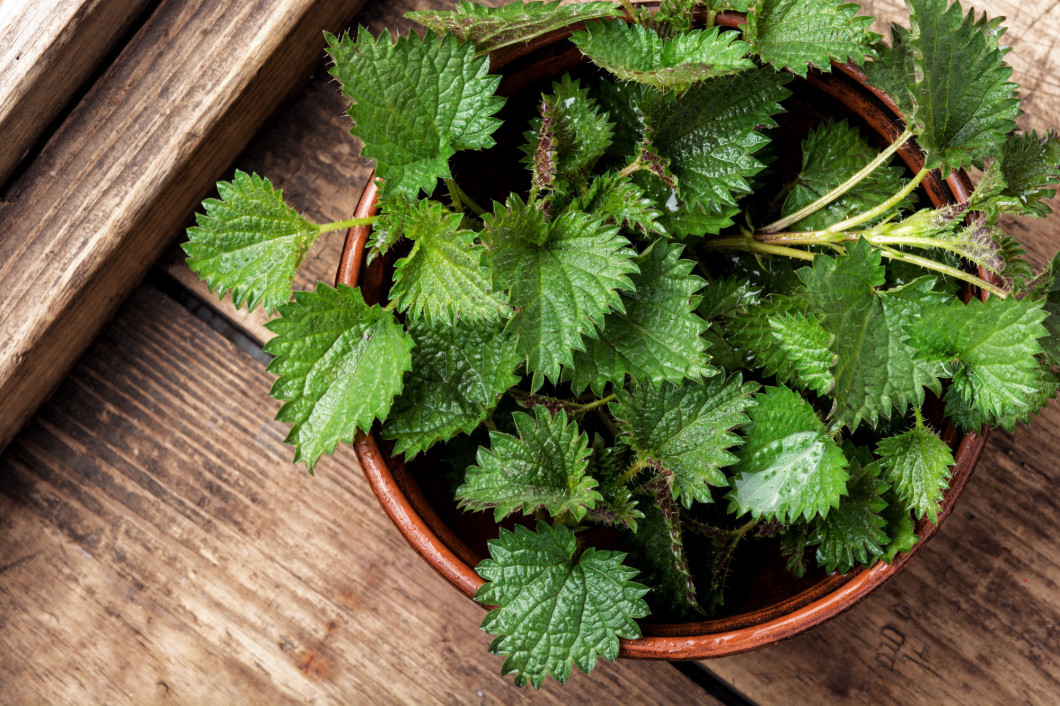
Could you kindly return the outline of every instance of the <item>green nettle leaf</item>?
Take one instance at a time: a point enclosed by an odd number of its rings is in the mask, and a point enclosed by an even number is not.
[[[517,311],[508,324],[508,330],[519,336],[519,352],[526,356],[528,369],[533,373],[532,389],[539,389],[545,378],[555,382],[559,380],[561,367],[573,364],[572,351],[585,349],[583,337],[594,337],[608,310],[623,307],[618,290],[633,288],[628,275],[637,271],[635,260],[636,252],[618,232],[618,228],[581,213],[568,211],[549,224],[536,208],[529,207],[514,195],[509,198],[507,208],[496,205],[494,214],[486,214],[483,235],[490,247],[495,287],[510,290],[510,303]]]
[[[858,565],[868,565],[884,553],[884,548],[891,542],[885,530],[887,521],[880,513],[888,506],[882,496],[888,488],[887,484],[879,479],[880,463],[872,461],[871,453],[862,448],[862,453],[850,454],[848,470],[850,478],[847,484],[847,495],[840,500],[839,506],[831,510],[825,518],[813,521],[813,529],[808,538],[808,543],[817,545],[816,555],[818,564],[825,567],[827,571],[845,573]]]
[[[359,290],[340,284],[336,290],[320,282],[315,292],[297,292],[293,302],[279,306],[280,317],[265,324],[276,335],[264,347],[265,352],[275,356],[267,371],[279,376],[270,393],[275,399],[286,400],[277,415],[276,419],[293,425],[284,443],[296,445],[295,462],[303,461],[310,472],[322,453],[332,454],[339,440],[351,443],[357,431],[367,432],[374,421],[386,419],[395,395],[402,390],[402,375],[410,369],[413,343],[391,312],[365,303]]]
[[[239,307],[245,303],[251,311],[260,303],[269,314],[289,300],[295,273],[305,254],[321,232],[317,225],[305,219],[283,202],[282,191],[274,189],[269,180],[237,170],[231,182],[218,182],[217,187],[222,200],[210,199],[203,202],[205,213],[196,215],[197,226],[188,229],[189,241],[181,245],[188,256],[187,265],[207,282],[208,288],[222,297],[231,290],[234,304]]]
[[[837,355],[832,352],[833,336],[821,327],[820,320],[796,314],[769,320],[776,346],[789,363],[799,384],[823,396],[834,388],[835,382],[831,369],[837,360]],[[778,379],[786,383],[786,375],[781,376],[778,370]]]
[[[1049,362],[1053,365],[1060,366],[1060,252],[1053,259],[1045,274],[1047,281],[1043,303],[1043,308],[1048,317],[1043,321],[1043,325],[1049,334],[1039,341]]]
[[[947,0],[907,0],[913,29],[908,36],[914,72],[907,82],[907,89],[916,108],[912,115],[903,116],[916,127],[920,145],[926,152],[925,168],[959,168],[970,165],[979,166],[1003,144],[1007,134],[1016,128],[1015,119],[1020,113],[1016,84],[1009,82],[1012,70],[1002,61],[1007,48],[998,47],[1003,30],[999,27],[1001,19],[987,20],[985,15],[976,21],[973,10],[963,17],[959,1],[947,7]]]
[[[636,258],[640,273],[630,277],[635,288],[622,297],[624,311],[616,311],[607,315],[598,337],[589,341],[585,351],[574,353],[572,387],[577,393],[589,386],[600,395],[609,382],[621,387],[627,374],[640,383],[659,383],[665,380],[677,384],[688,378],[706,377],[718,372],[707,364],[706,342],[701,336],[708,326],[694,311],[699,299],[694,295],[704,284],[703,280],[691,274],[694,262],[680,259],[684,248],[680,244],[659,241]]]
[[[951,371],[953,387],[967,405],[977,410],[987,422],[1011,428],[1017,421],[1024,421],[1043,404],[1042,379],[1038,357],[1043,349],[1037,340],[1049,334],[1042,322],[1047,316],[1039,299],[1009,297],[1003,299],[992,297],[985,302],[974,298],[966,305],[959,301],[939,305],[926,312],[923,318],[909,327],[910,340],[926,359],[945,363]]]
[[[586,191],[578,197],[572,205],[572,209],[579,210],[604,219],[608,223],[615,224],[632,231],[638,231],[646,236],[653,233],[665,235],[666,231],[659,221],[662,214],[657,208],[655,202],[645,196],[643,189],[637,185],[628,177],[620,177],[614,172],[595,177]]]
[[[586,179],[599,158],[606,153],[611,142],[613,127],[606,114],[598,108],[594,99],[590,97],[588,88],[582,88],[579,81],[565,73],[561,80],[552,84],[553,93],[543,96],[542,116],[531,120],[531,130],[524,134],[526,141],[524,148],[527,164],[534,166],[541,163],[542,135],[549,135],[547,150],[556,175],[565,178],[575,185],[581,185]]]
[[[693,30],[666,40],[653,29],[636,24],[631,25],[620,19],[607,23],[590,23],[585,30],[572,33],[571,41],[594,63],[615,75],[618,79],[646,84],[662,90],[684,88],[693,83],[707,79],[737,73],[755,66],[747,56],[750,46],[739,40],[736,32],[723,32],[716,26],[706,30]]]
[[[768,388],[756,396],[757,405],[748,412],[752,423],[744,430],[744,444],[738,452],[739,460],[733,468],[732,490],[727,496],[730,501],[729,511],[737,515],[749,513],[756,519],[766,518],[786,522],[801,516],[808,520],[817,515],[826,517],[831,509],[839,505],[841,496],[845,494],[848,478],[846,457],[831,437],[809,402],[786,386]]]
[[[614,133],[609,150],[609,154],[628,158],[634,156],[642,141],[644,129],[644,117],[640,107],[646,90],[644,85],[631,82],[614,82],[602,76],[593,83],[592,94],[601,108],[607,113],[614,124]]]
[[[490,7],[462,0],[454,11],[419,11],[406,13],[405,17],[431,29],[440,34],[451,33],[461,41],[474,43],[477,54],[484,54],[506,46],[523,43],[552,31],[562,29],[579,22],[620,16],[624,13],[621,7],[611,2],[595,2],[562,5],[556,2],[512,2],[500,7]]]
[[[719,375],[704,381],[687,381],[681,386],[665,383],[658,387],[642,386],[631,392],[616,390],[617,401],[610,404],[610,411],[619,422],[623,432],[621,439],[635,450],[639,461],[673,475],[673,496],[689,508],[693,500],[706,503],[712,502],[710,486],[724,486],[728,482],[720,469],[734,463],[737,457],[729,450],[741,442],[733,430],[749,421],[745,411],[755,403],[751,395],[758,386],[754,383],[743,383],[739,373],[726,379]]]
[[[378,217],[372,225],[367,262],[371,263],[375,258],[385,254],[406,235],[406,229],[419,209],[429,210],[429,205],[437,202],[424,200],[411,205],[404,195],[390,193],[383,183],[378,198]]]
[[[644,108],[650,151],[669,161],[669,167],[678,180],[681,198],[710,205],[710,209],[736,209],[736,199],[752,190],[746,179],[760,172],[764,165],[752,156],[769,141],[758,128],[776,126],[771,116],[783,110],[779,103],[790,94],[783,86],[792,76],[765,68],[697,83],[681,94],[669,94],[656,98]],[[727,216],[717,220],[718,228],[703,232],[716,232],[736,210],[726,210]],[[664,197],[659,202],[666,204],[670,198]]]
[[[914,512],[917,517],[927,517],[932,523],[936,523],[944,491],[948,486],[954,461],[950,448],[931,429],[918,425],[902,434],[880,440],[877,449],[884,471],[883,477],[891,486],[905,509]]]
[[[440,204],[422,201],[416,204],[404,225],[404,235],[414,242],[410,254],[395,263],[390,297],[401,311],[408,311],[413,318],[422,316],[429,322],[451,323],[458,318],[477,320],[498,318],[508,309],[494,292],[491,273],[483,263],[485,249],[474,243],[475,232],[460,229],[462,215],[446,212]]]
[[[843,183],[879,154],[860,133],[857,128],[849,125],[845,119],[839,122],[830,121],[811,131],[802,144],[802,169],[795,181],[788,186],[789,190],[781,209],[781,216],[787,216],[812,203]],[[839,198],[823,208],[797,222],[791,229],[805,231],[822,230],[833,224],[870,209],[888,199],[903,187],[902,168],[883,165]],[[898,205],[902,208],[912,205],[908,197]]]
[[[1000,213],[1011,213],[1041,218],[1047,216],[1052,210],[1042,200],[1055,197],[1057,181],[1060,177],[1060,139],[1055,132],[1050,131],[1039,138],[1036,132],[1024,133],[1014,133],[1008,136],[1002,148],[1000,156],[991,162],[970,199],[970,209],[977,211],[987,211],[993,219]]]
[[[843,3],[839,0],[758,0],[749,4],[745,36],[762,59],[778,69],[787,69],[805,78],[809,65],[826,72],[830,70],[830,61],[863,63],[865,57],[872,55],[871,45],[880,38],[868,29],[875,18],[866,16],[857,16],[858,5]]]
[[[480,563],[476,570],[487,582],[476,592],[476,601],[496,607],[483,620],[482,629],[497,636],[489,648],[492,654],[507,655],[501,673],[515,675],[515,684],[522,686],[529,682],[538,689],[548,674],[565,684],[574,665],[588,674],[595,666],[599,655],[614,661],[619,653],[619,638],[636,639],[642,634],[634,621],[650,612],[643,596],[649,589],[632,581],[638,572],[623,563],[625,554],[588,548],[576,558],[577,542],[574,533],[562,526],[554,529],[539,521],[536,532],[518,525],[512,533],[502,528],[498,538],[489,542],[491,558]]]
[[[915,108],[909,86],[915,84],[918,79],[913,61],[912,44],[909,30],[895,23],[891,27],[891,44],[877,43],[874,47],[874,60],[866,63],[863,69],[869,84],[885,92],[895,103],[904,119],[909,122]]]
[[[573,421],[568,425],[566,413],[561,409],[554,418],[544,406],[535,407],[536,418],[524,413],[514,413],[513,418],[519,437],[499,432],[490,432],[491,449],[479,449],[476,466],[468,468],[464,484],[455,491],[460,507],[475,510],[494,508],[497,521],[520,509],[525,515],[544,507],[553,517],[569,511],[576,519],[580,519],[603,498],[596,489],[597,481],[585,473],[589,459],[588,439]]]
[[[701,300],[696,312],[704,319],[709,321],[724,316],[731,316],[738,312],[759,303],[759,298],[762,288],[748,280],[735,277],[718,277],[700,292]]]
[[[635,536],[636,555],[647,569],[647,580],[662,600],[652,598],[653,602],[687,615],[703,615],[705,611],[698,601],[696,587],[686,554],[679,507],[673,496],[668,477],[660,473],[645,488],[653,502],[645,503],[645,514]]]
[[[504,392],[520,380],[514,372],[520,361],[515,340],[503,330],[501,322],[475,322],[459,319],[451,325],[431,325],[423,321],[409,321],[408,332],[415,344],[412,354],[412,369],[405,375],[403,391],[396,399],[382,431],[383,438],[398,440],[393,451],[410,459],[436,442],[448,440],[458,433],[470,433],[482,422]]]
[[[798,271],[805,287],[796,294],[812,305],[811,313],[822,318],[822,328],[833,336],[833,352],[838,356],[832,371],[835,379],[833,417],[853,431],[864,418],[875,427],[880,416],[888,418],[894,408],[903,413],[909,404],[922,405],[925,388],[941,394],[939,377],[943,372],[940,362],[916,356],[918,352],[908,342],[908,327],[924,316],[924,311],[952,298],[933,289],[935,278],[924,277],[890,291],[876,289],[885,283],[885,272],[879,251],[861,239],[836,259],[818,254],[812,266]]]
[[[388,191],[414,200],[420,190],[432,194],[439,178],[450,178],[448,160],[457,150],[489,148],[495,143],[491,135],[502,122],[492,116],[504,105],[504,99],[494,95],[501,77],[489,75],[489,58],[475,58],[472,44],[460,44],[452,34],[440,39],[430,31],[422,40],[414,34],[392,40],[387,31],[375,40],[362,26],[355,41],[347,34],[340,39],[328,33],[328,52],[335,64],[331,72],[342,84],[342,92],[352,103],[348,112],[355,124],[352,132],[364,142],[362,154],[376,161],[376,175],[388,182]]]
[[[879,560],[892,565],[899,553],[908,553],[918,543],[920,538],[916,533],[916,523],[903,503],[899,501],[893,490],[889,489],[882,497],[887,504],[881,514],[887,522],[885,529],[889,540]]]

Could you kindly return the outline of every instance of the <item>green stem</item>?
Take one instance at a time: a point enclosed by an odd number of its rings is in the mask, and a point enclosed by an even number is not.
[[[624,485],[632,480],[639,473],[649,465],[649,461],[642,459],[638,459],[620,476],[616,482],[619,486]]]
[[[924,426],[923,417],[919,406],[913,406],[917,428],[923,428]]]
[[[904,261],[931,270],[945,274],[954,278],[974,285],[1002,299],[1006,298],[1009,293],[979,277],[959,269],[935,261],[930,259],[894,250],[885,246],[880,246],[881,254],[886,258]]]
[[[638,158],[619,171],[616,175],[617,178],[621,178],[629,176],[638,171],[643,167],[643,165],[639,157]]]
[[[507,392],[515,397],[533,402],[549,403],[567,410],[575,414],[579,414],[605,406],[616,399],[616,395],[613,393],[592,402],[585,403],[528,392],[513,387]]]
[[[928,174],[930,170],[922,169],[904,187],[891,197],[875,207],[857,215],[829,226],[826,230],[832,232],[845,231],[852,227],[871,220],[886,213],[898,204],[914,190]]]
[[[714,238],[705,241],[702,247],[707,250],[722,249],[739,249],[764,254],[777,255],[810,261],[814,259],[813,253],[806,252],[798,249],[760,242],[753,238],[741,237]]]
[[[613,439],[617,440],[621,433],[609,416],[605,409],[601,408],[597,408],[595,411],[598,417],[605,427],[612,435]]]
[[[390,300],[382,309],[387,312],[393,312],[396,308],[397,304],[397,300]]]
[[[876,169],[887,161],[903,145],[910,139],[913,133],[911,128],[907,127],[893,142],[874,159],[844,182],[810,204],[799,210],[764,227],[761,232],[767,233],[778,232],[833,202],[870,175]]]
[[[481,217],[487,211],[472,198],[453,180],[453,185],[462,203],[476,215]]]
[[[585,412],[596,408],[605,406],[616,399],[616,395],[612,393],[593,402],[581,404],[579,412]]]
[[[318,231],[318,235],[334,231],[346,230],[352,227],[370,225],[378,219],[378,216],[369,216],[371,217],[356,218],[319,225],[317,225]]]
[[[464,208],[464,205],[460,195],[460,191],[455,181],[451,178],[446,178],[445,181],[453,209],[457,212],[463,212]]]

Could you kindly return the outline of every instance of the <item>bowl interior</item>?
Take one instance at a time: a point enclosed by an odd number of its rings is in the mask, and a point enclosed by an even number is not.
[[[642,621],[643,639],[623,643],[624,656],[681,659],[732,654],[790,637],[844,611],[895,574],[937,529],[923,521],[916,527],[921,540],[909,555],[900,555],[892,565],[879,564],[840,576],[818,570],[798,579],[785,569],[777,549],[766,541],[748,542],[734,560],[724,605],[714,619],[694,622],[669,622],[658,616]],[[451,471],[438,446],[407,465],[389,452],[393,444],[362,435],[354,443],[366,474],[382,504],[408,540],[445,578],[470,597],[481,582],[472,568],[487,555],[487,543],[498,531],[491,513],[468,513],[455,509]],[[485,206],[512,191],[525,195],[529,182],[527,169],[520,163],[523,134],[543,92],[551,91],[551,82],[567,71],[576,77],[589,77],[595,73],[560,31],[537,41],[520,52],[510,52],[493,63],[504,65],[500,91],[509,99],[500,116],[506,123],[495,135],[497,146],[481,153],[460,153],[453,161],[454,177],[468,193]],[[772,144],[791,150],[793,158],[780,157],[774,179],[784,182],[799,165],[799,145],[810,129],[828,118],[848,120],[882,147],[902,131],[887,98],[865,87],[857,68],[836,66],[830,74],[814,73],[788,84],[793,96],[784,102],[788,112],[780,115]],[[970,475],[985,439],[985,435],[961,435],[942,418],[941,406],[934,400],[925,408],[931,421],[954,450],[957,464],[938,519],[943,521]],[[366,267],[361,256],[369,229],[351,229],[338,280],[353,285],[360,283],[368,301],[379,301],[387,290],[390,264],[381,258]],[[967,197],[971,187],[965,175],[956,172],[945,183],[934,175],[925,181],[924,190],[935,205]],[[910,142],[898,154],[913,172],[924,163],[918,148]],[[358,216],[374,212],[375,189],[372,185],[362,199]],[[718,23],[732,27],[742,20],[739,16],[723,13]],[[614,540],[603,532],[599,540],[606,544]]]

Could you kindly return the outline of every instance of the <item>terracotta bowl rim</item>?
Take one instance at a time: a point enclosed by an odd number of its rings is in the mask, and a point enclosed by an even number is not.
[[[981,433],[963,434],[956,451],[953,473],[935,526],[924,519],[917,523],[916,532],[920,539],[909,553],[900,554],[893,563],[855,569],[845,575],[830,575],[800,593],[763,608],[722,619],[670,624],[643,622],[643,638],[621,641],[620,657],[643,659],[699,659],[736,654],[795,637],[848,610],[901,571],[934,534],[952,510],[978,460],[990,428],[984,427]],[[408,473],[400,459],[389,459],[383,454],[373,434],[359,433],[353,444],[363,471],[381,505],[409,543],[443,577],[470,599],[484,582],[456,552],[463,548],[462,541],[446,528],[441,538],[423,517],[430,514],[434,525],[445,524],[430,510],[430,501],[413,481],[411,488],[417,497],[410,497],[402,490],[400,480],[408,484]],[[349,229],[337,274],[337,283],[355,286],[362,282],[368,302],[379,300],[383,283],[378,273],[365,284],[366,263],[363,256],[371,228],[362,226]],[[900,121],[895,105],[886,94],[865,84],[865,76],[856,66],[833,64],[832,74],[811,73],[810,83],[819,89],[838,76],[864,94],[869,94],[883,111],[879,119],[891,127],[874,126],[882,136],[887,131],[891,140],[899,133],[894,121]],[[551,33],[524,46],[502,50],[492,60],[494,72],[531,52],[566,38],[578,25]],[[973,186],[965,171],[953,171],[946,181],[947,190],[933,174],[935,186],[927,185],[933,199],[967,199]],[[373,173],[356,209],[356,219],[375,214],[378,191]],[[899,153],[909,166],[923,165],[923,156],[912,140]],[[746,20],[738,13],[719,13],[717,23],[732,28]]]

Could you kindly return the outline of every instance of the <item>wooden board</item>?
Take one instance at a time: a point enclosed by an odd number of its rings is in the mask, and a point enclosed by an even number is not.
[[[263,0],[253,3],[164,0],[3,198],[0,208],[0,394],[0,449],[47,395],[188,218],[194,206],[283,98],[304,78],[323,51],[322,29],[341,28],[363,0]]]
[[[4,145],[0,152],[0,185],[5,184],[18,163],[61,111],[82,89],[84,84],[135,23],[149,3],[145,0],[119,0],[100,3],[89,0],[52,0],[44,2],[22,2],[15,0],[10,18],[0,17],[0,135],[4,135]]]
[[[575,674],[564,690],[551,681],[541,692],[515,689],[499,672],[501,660],[486,653],[490,638],[478,629],[484,611],[456,593],[405,544],[371,494],[348,447],[319,463],[314,478],[290,464],[291,450],[282,444],[286,426],[270,421],[276,405],[267,395],[271,380],[258,361],[152,287],[142,287],[51,400],[0,460],[0,629],[0,688],[5,703],[470,703],[717,703],[667,663],[603,664],[590,676]]]

